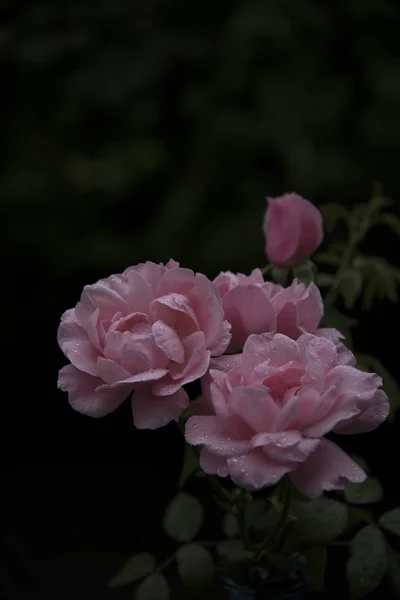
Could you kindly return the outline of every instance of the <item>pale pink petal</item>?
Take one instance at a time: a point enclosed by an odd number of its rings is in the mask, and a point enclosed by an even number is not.
[[[314,452],[310,455],[308,459],[293,471],[290,476],[293,483],[305,496],[312,498],[320,496],[325,491],[339,490],[344,488],[348,482],[359,483],[365,480],[366,476],[360,467],[344,452],[335,444],[323,438],[320,444]]]
[[[230,475],[234,482],[240,486],[252,490],[256,490],[276,484],[289,470],[286,466],[276,464],[269,460],[261,450],[257,449],[247,454],[226,459]]]
[[[183,384],[182,384],[181,380],[174,380],[168,372],[161,380],[155,382],[152,386],[152,391],[154,395],[159,396],[168,396],[173,394],[177,392],[181,388]]]
[[[271,428],[279,413],[279,409],[271,397],[266,389],[246,387],[233,388],[229,397],[228,404],[228,408],[230,412],[238,415],[252,428],[254,432],[260,432],[271,431]]]
[[[113,389],[99,390],[102,380],[81,371],[72,365],[67,365],[61,369],[59,373],[58,386],[62,391],[68,392],[68,400],[73,409],[83,414],[96,418],[104,416],[114,411],[128,396],[131,392],[133,386],[123,384]]]
[[[279,431],[293,429],[297,429],[301,430],[306,423],[307,425],[309,417],[320,403],[320,394],[317,390],[304,388],[298,391],[298,393],[291,397],[284,405],[281,409],[272,429],[274,431]]]
[[[330,371],[326,379],[326,387],[333,385],[340,384],[341,391],[346,399],[358,404],[368,401],[372,399],[378,387],[382,385],[382,378],[373,373],[368,373],[355,368],[351,366],[339,365]]]
[[[206,395],[209,399],[215,414],[222,418],[229,418],[228,399],[229,391],[226,384],[226,374],[220,371],[210,370],[210,383],[208,391],[209,396]]]
[[[154,369],[164,369],[168,366],[169,361],[164,352],[156,345],[150,329],[149,335],[146,331],[142,334],[134,332],[129,332],[109,331],[106,337],[106,342],[103,355],[121,366],[126,371],[132,375]],[[147,324],[143,326],[147,327]]]
[[[150,307],[150,315],[153,322],[160,320],[176,331],[181,340],[185,337],[199,330],[199,324],[195,313],[186,296],[176,293],[173,293],[160,297],[153,301]]]
[[[148,262],[139,264],[135,266],[127,268],[123,273],[123,275],[130,276],[131,272],[136,272],[140,274],[151,286],[154,297],[156,297],[158,292],[158,285],[160,280],[164,274],[168,267],[162,264],[158,264],[148,261]]]
[[[330,328],[327,327],[323,328],[318,328],[314,333],[315,336],[319,337],[323,337],[327,339],[329,339],[334,342],[338,341],[336,340],[344,339],[345,337],[341,332],[334,328]]]
[[[142,274],[132,269],[124,271],[126,272],[121,275],[114,275],[109,278],[111,287],[124,299],[129,307],[129,312],[144,313],[148,313],[149,306],[154,297],[154,293],[151,285]]]
[[[152,330],[156,344],[160,347],[169,359],[179,363],[184,363],[185,353],[182,343],[174,329],[170,327],[162,321],[159,320],[152,324]]]
[[[276,326],[276,315],[272,305],[260,287],[253,284],[247,287],[241,286],[232,289],[223,299],[223,305],[226,318],[232,326],[231,332],[232,338],[229,348],[232,349],[242,348],[249,335],[264,333],[274,330]]]
[[[200,415],[189,418],[186,424],[185,437],[187,442],[192,445],[203,445],[209,450],[217,455],[226,457],[237,456],[251,450],[251,444],[249,440],[244,440],[235,438],[235,433],[230,427],[230,423],[225,422],[219,418],[214,416],[206,416]]]
[[[300,363],[301,356],[299,347],[297,343],[287,336],[280,333],[278,333],[273,336],[267,338],[268,354],[271,366],[279,367],[293,361]]]
[[[118,386],[123,383],[135,384],[152,383],[162,378],[168,373],[168,369],[148,369],[147,371],[131,374],[111,360],[103,358],[98,358],[98,372],[101,377],[104,389]]]
[[[191,292],[196,285],[196,277],[193,271],[189,269],[180,267],[175,269],[167,270],[164,274],[159,283],[158,292],[158,296],[164,296],[172,294],[178,294],[186,296]]]
[[[217,287],[222,299],[234,286],[238,285],[238,277],[234,273],[227,271],[229,272],[221,272],[213,281]]]
[[[185,362],[182,366],[176,363],[171,363],[169,367],[169,371],[173,379],[180,380],[182,385],[200,378],[205,374],[209,366],[210,358],[210,352],[205,349],[203,332],[199,331],[189,336],[183,340],[183,344],[185,352]]]
[[[277,311],[277,325],[276,330],[281,333],[295,340],[304,332],[299,327],[298,322],[298,318],[296,306],[293,302],[289,301],[284,304],[281,310]]]
[[[209,399],[207,399],[201,396],[190,402],[190,410],[192,415],[214,415],[214,411],[211,403]]]
[[[224,353],[229,346],[232,337],[231,332],[231,324],[227,320],[223,320],[218,332],[218,335],[215,342],[209,344],[209,348],[212,356],[217,357]]]
[[[250,335],[247,339],[244,345],[242,354],[237,356],[241,356],[241,365],[246,376],[246,377],[250,378],[253,370],[260,364],[270,360],[269,349],[269,344],[273,338],[274,333],[268,333],[261,335]]]
[[[92,375],[97,375],[96,368],[96,360],[99,355],[99,351],[88,338],[88,334],[78,321],[76,317],[74,308],[65,312],[62,316],[57,336],[59,345],[62,351],[71,362],[75,366],[80,370]]]
[[[196,313],[200,328],[203,332],[205,336],[205,344],[213,356],[217,356],[223,353],[226,349],[231,339],[230,328],[230,324],[224,320],[224,310],[222,305],[221,298],[216,285],[209,280],[202,273],[196,273],[196,286],[189,294],[190,301]]]
[[[102,379],[102,383],[110,384],[116,382],[120,382],[126,380],[131,377],[131,373],[127,371],[120,365],[114,362],[113,360],[102,357],[100,357],[97,362],[97,368],[98,376]]]
[[[185,391],[181,389],[169,396],[154,396],[148,387],[135,390],[132,396],[132,407],[134,423],[138,429],[156,429],[165,425],[172,421],[177,421],[189,404],[189,399]]]
[[[126,300],[116,291],[111,286],[110,278],[99,280],[99,281],[92,285],[86,285],[83,289],[80,301],[76,307],[76,315],[80,323],[86,328],[86,323],[94,311],[98,309],[102,319],[112,319],[116,312],[123,314],[127,314],[128,312],[132,312]]]
[[[296,254],[296,250],[300,242],[301,224],[296,208],[289,203],[283,202],[280,199],[268,198],[268,207],[266,213],[264,225],[264,229],[266,236],[266,253],[270,261],[275,264],[286,264],[290,263]]]
[[[297,303],[298,325],[302,330],[313,333],[317,328],[323,315],[324,309],[322,297],[318,287],[312,282],[308,287],[302,299]]]
[[[365,410],[360,412],[358,415],[336,425],[333,430],[335,433],[346,434],[352,434],[368,432],[377,428],[389,416],[390,406],[387,395],[382,390],[378,390]]]
[[[227,464],[225,458],[212,453],[206,448],[202,448],[200,455],[200,466],[205,473],[218,475],[220,477],[226,477],[228,474],[228,469]]]

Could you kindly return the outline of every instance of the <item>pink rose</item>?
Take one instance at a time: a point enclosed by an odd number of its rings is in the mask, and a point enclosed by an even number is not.
[[[291,266],[301,263],[307,260],[320,244],[323,238],[323,225],[321,213],[313,204],[295,193],[288,193],[276,198],[267,198],[268,206],[265,214],[264,225],[264,233],[266,237],[266,254],[270,261],[276,265]]]
[[[121,274],[113,275],[85,288],[77,305],[63,314],[58,333],[59,346],[72,364],[60,369],[58,386],[69,393],[69,402],[76,411],[95,417],[101,417],[115,410],[133,390],[132,407],[136,427],[154,429],[178,418],[188,405],[188,396],[181,386],[202,376],[208,369],[210,356],[217,356],[225,351],[230,339],[230,326],[225,320],[218,288],[203,275],[180,267],[178,263],[171,261],[166,266],[149,262],[128,268]]]
[[[240,486],[254,490],[275,484],[287,473],[300,491],[308,497],[316,497],[326,490],[342,489],[347,481],[362,482],[366,474],[339,447],[324,437],[330,431],[337,433],[355,433],[371,431],[387,418],[389,407],[387,396],[379,388],[382,383],[380,376],[357,370],[353,354],[339,342],[305,333],[295,341],[282,334],[250,335],[241,354],[221,357],[213,360],[208,373],[203,379],[204,400],[191,402],[195,416],[190,417],[186,425],[186,439],[189,444],[202,445],[201,466],[205,472],[230,477]]]
[[[269,282],[265,282],[259,269],[255,269],[249,276],[224,272],[217,276],[214,281],[218,288],[221,295],[226,318],[232,326],[232,338],[229,350],[237,350],[243,347],[249,335],[271,332],[280,332],[296,340],[304,332],[315,333],[323,315],[323,301],[318,287],[313,283],[307,286],[295,280],[288,288]]]

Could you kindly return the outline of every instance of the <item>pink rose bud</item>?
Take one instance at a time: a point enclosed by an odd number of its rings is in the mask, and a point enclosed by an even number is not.
[[[268,205],[265,215],[263,230],[266,237],[266,254],[270,261],[276,265],[291,266],[305,262],[318,247],[323,239],[323,224],[321,212],[310,202],[295,193],[288,193],[276,198],[267,198]]]

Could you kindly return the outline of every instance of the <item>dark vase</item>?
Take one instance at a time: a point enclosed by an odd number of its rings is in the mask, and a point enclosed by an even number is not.
[[[306,598],[306,589],[304,583],[300,581],[294,581],[274,583],[262,582],[256,585],[251,585],[241,584],[225,577],[221,577],[221,583],[227,600],[262,600],[266,599],[271,600],[302,600]]]

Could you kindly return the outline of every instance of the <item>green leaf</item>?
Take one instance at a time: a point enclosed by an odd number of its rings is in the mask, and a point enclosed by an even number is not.
[[[230,539],[219,543],[216,548],[218,554],[229,559],[229,560],[236,561],[242,560],[246,557],[246,552],[242,541],[235,539]]]
[[[240,530],[237,517],[231,513],[224,514],[222,526],[224,532],[228,537],[233,538],[239,535]]]
[[[214,571],[213,559],[211,553],[205,548],[196,544],[189,544],[181,547],[177,553],[177,566],[179,575],[185,585],[190,588],[193,592],[202,591],[212,583]]]
[[[396,412],[400,407],[400,388],[396,380],[378,358],[369,355],[356,353],[358,368],[359,368],[368,372],[375,372],[383,379],[383,389],[389,398],[390,406],[390,413],[388,419],[389,422],[393,421]]]
[[[361,524],[365,524],[366,522],[370,523],[374,520],[373,515],[369,510],[362,508],[355,508],[351,506],[349,508],[349,518],[348,529],[353,529],[357,527],[358,528]]]
[[[388,561],[386,543],[384,537],[379,529],[372,525],[368,525],[358,532],[350,544],[350,557],[347,563],[347,576],[352,596],[355,600],[361,598],[375,590],[386,573],[388,566]]]
[[[318,208],[322,214],[324,223],[325,230],[329,232],[333,231],[340,220],[348,221],[349,217],[349,212],[346,207],[341,204],[337,203],[325,203]]]
[[[367,477],[365,481],[361,483],[348,483],[344,491],[344,497],[349,504],[369,504],[379,502],[383,496],[383,490],[379,481],[374,477]]]
[[[389,226],[396,235],[400,237],[400,220],[396,215],[389,213],[382,213],[380,216],[379,223],[382,224]]]
[[[198,457],[194,451],[192,446],[185,444],[184,451],[183,463],[179,479],[178,486],[180,490],[183,487],[193,474],[194,475],[199,468],[199,461]]]
[[[315,254],[314,253],[313,257],[315,261],[320,263],[332,266],[339,266],[341,261],[340,257],[336,254],[329,252],[320,252]]]
[[[364,299],[363,305],[365,310],[369,310],[372,302],[375,298],[382,299],[386,297],[391,301],[396,303],[398,298],[397,289],[397,283],[398,281],[396,268],[389,264],[387,260],[382,257],[366,256],[360,256],[354,261],[354,265],[362,271],[366,284],[365,294],[367,294],[367,299]]]
[[[389,562],[388,571],[388,581],[390,586],[395,594],[400,598],[400,554],[390,549],[388,557]]]
[[[156,563],[155,557],[148,553],[139,553],[141,554],[136,554],[130,557],[112,579],[108,583],[109,587],[123,586],[132,583],[141,579],[154,571]]]
[[[164,516],[163,525],[165,532],[174,539],[181,542],[190,542],[199,532],[203,523],[204,513],[203,509],[199,501],[194,497],[184,492],[179,492],[173,499],[167,508]]]
[[[294,268],[293,271],[293,276],[301,282],[307,285],[314,281],[317,273],[316,267],[311,261],[307,261],[307,262]]]
[[[270,509],[265,500],[257,499],[247,504],[245,512],[246,523],[247,527],[255,530],[256,531],[266,531],[273,523],[275,524],[279,516],[275,508]]]
[[[342,296],[344,300],[345,306],[347,310],[352,309],[361,294],[363,283],[363,276],[359,269],[355,267],[348,267],[342,274],[339,281],[339,289]]]
[[[327,557],[326,548],[323,546],[312,546],[303,551],[306,558],[305,576],[306,582],[309,588],[314,591],[323,591],[324,587],[326,564]]]
[[[170,596],[169,584],[163,574],[159,573],[153,573],[142,582],[136,591],[135,600],[168,600]]]
[[[325,309],[324,320],[324,326],[328,327],[332,327],[338,329],[345,337],[346,342],[346,346],[351,350],[353,346],[353,343],[351,331],[351,327],[355,326],[358,322],[356,320],[343,314],[334,308],[329,307]]]
[[[328,498],[322,497],[306,502],[293,501],[291,512],[296,519],[294,526],[294,530],[300,542],[304,544],[325,544],[335,539],[346,529],[348,522],[348,509],[344,504]]]
[[[400,509],[399,507],[386,512],[382,515],[379,520],[379,525],[388,531],[400,537]]]
[[[317,276],[317,279],[316,284],[320,287],[330,287],[333,283],[335,279],[335,275],[329,274],[330,273],[319,272]]]

